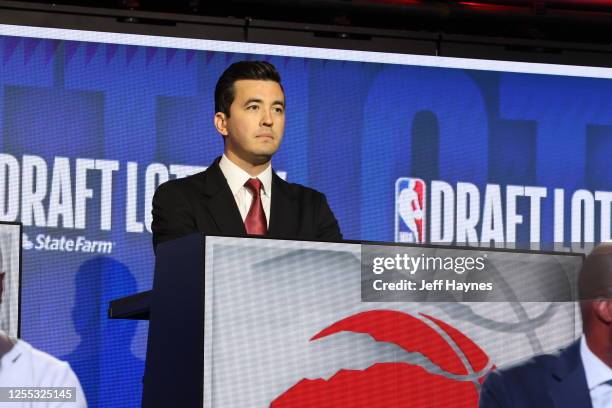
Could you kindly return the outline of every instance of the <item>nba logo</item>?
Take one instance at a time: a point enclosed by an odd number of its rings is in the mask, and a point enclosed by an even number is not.
[[[425,243],[425,194],[426,186],[423,180],[416,178],[407,178],[403,177],[397,179],[395,186],[395,242],[420,243]]]

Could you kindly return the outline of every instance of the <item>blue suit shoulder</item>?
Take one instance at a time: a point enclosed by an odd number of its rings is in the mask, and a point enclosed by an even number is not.
[[[494,371],[489,374],[482,385],[479,408],[524,407],[560,407],[559,402],[565,402],[561,394],[569,392],[573,401],[582,401],[578,405],[566,400],[569,405],[560,405],[562,406],[589,407],[590,403],[584,372],[579,352],[579,341],[575,341],[568,346],[553,353],[537,355],[528,359]]]

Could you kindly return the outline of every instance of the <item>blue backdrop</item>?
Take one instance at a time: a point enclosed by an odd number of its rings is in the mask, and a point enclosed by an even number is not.
[[[548,192],[539,212],[542,242],[553,242],[554,225],[553,189],[563,189],[565,240],[570,240],[572,194],[585,189],[584,217],[594,224],[593,240],[601,240],[601,219],[610,223],[609,207],[603,204],[612,189],[612,80],[340,61],[38,39],[0,36],[0,179],[5,187],[0,198],[0,219],[23,221],[25,234],[22,288],[22,337],[35,346],[69,361],[80,377],[91,407],[133,407],[139,403],[145,354],[147,323],[106,320],[108,300],[151,288],[153,264],[148,200],[158,182],[209,164],[222,150],[222,140],[213,128],[213,92],[217,77],[230,63],[245,59],[267,59],[281,72],[287,100],[287,124],[284,142],[272,164],[292,181],[324,191],[347,239],[394,240],[395,206],[395,181],[402,176],[444,181],[454,188],[459,181],[471,183],[479,189],[481,204],[487,184],[501,185],[503,198],[508,185],[545,187]],[[524,222],[516,226],[516,241],[529,242],[531,209],[529,200],[516,201]],[[587,208],[595,196],[591,217]]]

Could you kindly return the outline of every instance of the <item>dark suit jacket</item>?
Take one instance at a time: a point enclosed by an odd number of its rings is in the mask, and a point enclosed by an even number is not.
[[[488,375],[482,387],[479,408],[508,408],[512,407],[521,408],[588,408],[592,407],[584,369],[580,355],[579,339],[566,348],[554,354],[536,356],[523,363],[507,368],[494,371]]]
[[[159,243],[197,232],[213,235],[247,236],[240,213],[228,184],[219,166],[219,157],[206,171],[180,179],[169,181],[159,186],[154,195],[152,209],[153,218],[152,223],[153,243],[155,249]],[[329,241],[340,241],[342,237],[338,223],[328,205],[324,195],[312,189],[296,184],[288,183],[274,173],[272,178],[270,218],[267,236],[273,238],[306,239]]]

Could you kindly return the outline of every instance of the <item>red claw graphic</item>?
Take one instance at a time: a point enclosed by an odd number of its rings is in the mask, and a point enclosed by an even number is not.
[[[384,310],[377,310],[359,313],[339,321],[317,333],[310,341],[317,340],[341,332],[368,333],[375,341],[393,343],[410,353],[419,352],[440,368],[439,373],[430,373],[421,366],[405,362],[387,363],[377,363],[364,370],[340,370],[328,379],[302,379],[272,402],[272,408],[341,407],[347,408],[360,407],[376,408],[389,407],[440,408],[456,407],[475,408],[478,403],[478,387],[475,381],[482,382],[484,375],[479,377],[461,378],[475,372],[484,372],[490,360],[480,347],[458,330],[436,318],[421,313],[423,320],[403,312]],[[461,349],[464,360],[456,353],[455,348]],[[469,364],[469,369],[464,365],[465,361]]]

